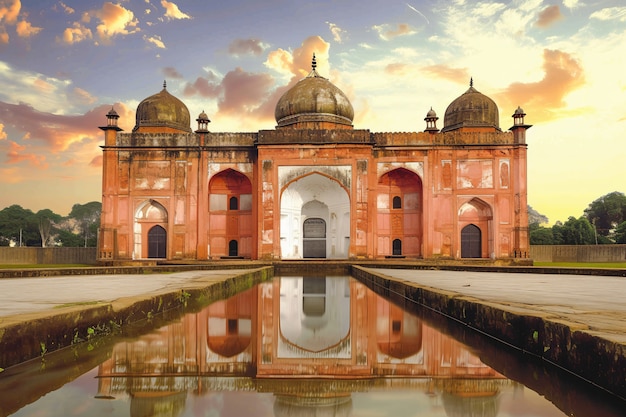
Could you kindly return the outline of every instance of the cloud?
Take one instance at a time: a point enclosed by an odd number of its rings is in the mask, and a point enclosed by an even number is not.
[[[404,23],[400,23],[394,28],[387,24],[373,26],[373,28],[378,34],[381,39],[387,41],[400,36],[404,36],[411,35],[417,32],[408,24]]]
[[[50,153],[57,153],[67,150],[73,143],[82,141],[86,138],[96,138],[97,133],[96,126],[106,125],[106,114],[111,109],[111,105],[101,105],[82,115],[59,115],[38,111],[31,106],[23,103],[17,104],[11,104],[0,102],[0,123],[4,123],[5,129],[10,127],[13,131],[20,132],[28,142],[38,141],[42,143]],[[127,123],[133,119],[133,112],[128,110],[123,104],[116,104],[115,108],[120,116],[120,120]],[[31,123],[36,119],[38,123]]]
[[[540,81],[528,83],[512,83],[505,91],[498,95],[500,102],[509,103],[505,108],[514,108],[522,102],[525,112],[533,115],[533,121],[544,121],[558,119],[564,114],[560,110],[567,108],[566,97],[570,93],[584,85],[585,81],[584,72],[580,63],[571,55],[562,51],[545,49],[543,55],[543,64],[544,76]],[[575,109],[568,109],[569,113],[576,113]]]
[[[553,5],[548,7],[541,11],[536,22],[536,26],[540,28],[546,28],[550,26],[563,18],[563,16],[558,5]]]
[[[16,32],[20,37],[27,38],[35,35],[40,32],[44,28],[38,27],[33,27],[31,23],[25,20],[22,20],[17,23],[16,28]]]
[[[452,81],[456,83],[466,84],[469,83],[470,77],[469,73],[467,68],[453,68],[446,65],[439,64],[422,67],[422,71],[431,76],[437,78]]]
[[[342,43],[343,40],[342,35],[346,33],[348,33],[347,32],[334,23],[328,22],[327,20],[326,24],[328,25],[331,32],[333,36],[334,41],[338,43]]]
[[[296,78],[292,78],[292,83],[307,75],[311,70],[311,62],[313,54],[316,53],[317,63],[317,70],[322,76],[329,75],[328,52],[331,45],[322,38],[318,36],[312,36],[304,40],[300,47],[296,48],[293,53],[279,48],[279,49],[269,53],[265,65],[269,68],[284,74],[289,74]]]
[[[13,0],[12,2],[6,0],[2,0],[0,3],[0,24],[7,24],[14,25],[16,22],[20,12],[21,8],[21,0]]]
[[[177,71],[174,67],[164,67],[162,71],[164,75],[168,78],[177,79],[181,79],[183,78],[182,74]]]
[[[143,38],[145,42],[151,43],[157,47],[157,48],[164,49],[166,48],[164,43],[162,41],[160,36],[156,35],[148,37],[145,34]]]
[[[563,0],[563,5],[569,9],[574,9],[582,6],[585,4],[577,0]]]
[[[611,7],[609,8],[605,8],[595,12],[590,15],[590,18],[604,21],[613,20],[617,20],[621,22],[626,22],[626,7]]]
[[[180,11],[179,7],[175,3],[166,1],[167,0],[161,0],[162,7],[166,9],[165,17],[172,19],[190,19],[192,17]]]
[[[61,37],[57,37],[57,42],[60,42],[68,44],[73,44],[81,42],[92,38],[92,31],[88,28],[83,25],[79,22],[74,22],[72,27],[65,28]]]
[[[103,163],[103,156],[101,155],[97,155],[90,161],[88,165],[91,167],[97,168],[101,168]]]
[[[8,139],[7,138],[7,134],[4,130],[4,124],[0,123],[0,141]]]
[[[27,162],[31,166],[43,169],[47,168],[46,157],[42,155],[37,155],[33,153],[25,152],[26,146],[21,145],[13,141],[8,141],[8,149],[6,152],[6,164],[19,164],[23,162]]]
[[[229,54],[237,56],[244,55],[260,55],[267,47],[263,42],[258,39],[250,38],[252,39],[236,39],[229,44],[228,50]]]
[[[68,6],[64,3],[63,2],[59,2],[59,4],[66,14],[73,14],[75,11],[76,10],[69,6]]]
[[[76,87],[70,91],[69,96],[72,100],[77,102],[83,105],[90,105],[96,102],[98,100],[86,90]]]
[[[220,96],[223,90],[222,81],[213,71],[209,71],[207,77],[198,77],[193,83],[189,83],[185,86],[183,94],[186,96],[192,96],[197,94],[203,97],[216,99]]]
[[[139,21],[134,17],[134,13],[119,4],[114,4],[109,2],[105,2],[102,8],[96,13],[101,23],[97,25],[96,30],[101,40],[106,41],[117,35],[126,35],[136,33],[141,30],[137,27]]]

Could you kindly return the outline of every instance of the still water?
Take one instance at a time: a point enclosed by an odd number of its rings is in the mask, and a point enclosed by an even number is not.
[[[489,341],[481,343],[475,334],[471,335],[415,306],[404,310],[350,277],[280,277],[181,317],[143,335],[120,337],[81,347],[87,354],[75,352],[73,363],[67,352],[59,359],[49,358],[19,372],[0,374],[0,415],[48,417],[67,416],[198,416],[235,417],[253,415],[258,417],[361,416],[417,417],[496,416],[502,417],[619,416],[624,410],[599,396],[590,388],[547,374],[545,369],[493,349]]]

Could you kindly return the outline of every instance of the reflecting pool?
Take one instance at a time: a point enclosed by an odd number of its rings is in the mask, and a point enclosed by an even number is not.
[[[418,307],[404,309],[380,296],[360,282],[349,277],[286,277],[276,278],[175,320],[143,335],[119,337],[86,347],[88,354],[66,352],[61,359],[50,359],[18,373],[0,374],[0,415],[31,416],[200,416],[231,417],[248,416],[372,416],[406,417],[501,416],[618,416],[623,410],[592,394],[586,395],[586,387],[542,374],[543,370],[491,350],[490,342],[467,344],[478,336],[455,337],[454,324],[439,326],[440,321]],[[505,371],[525,381],[526,385],[500,373]],[[496,370],[484,362],[492,362],[502,369]],[[535,391],[536,387],[545,387],[548,393]]]

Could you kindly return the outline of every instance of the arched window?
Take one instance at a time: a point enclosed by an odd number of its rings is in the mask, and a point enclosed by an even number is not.
[[[480,228],[473,224],[469,224],[462,229],[461,234],[461,258],[481,258],[481,244],[482,246],[481,232]]]
[[[161,226],[155,224],[148,232],[148,258],[166,258],[167,237],[167,233],[165,229]]]
[[[392,244],[393,246],[393,250],[392,254],[395,256],[403,255],[402,254],[402,241],[399,239],[394,239]]]
[[[229,201],[229,209],[232,210],[238,210],[238,201],[237,197],[231,197]]]
[[[400,196],[394,196],[392,201],[392,205],[393,209],[401,209],[402,207],[402,201]]]
[[[229,256],[233,257],[238,256],[238,242],[235,240],[231,240],[229,243]]]

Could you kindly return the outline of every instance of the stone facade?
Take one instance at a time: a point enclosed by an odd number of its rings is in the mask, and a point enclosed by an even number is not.
[[[446,111],[446,117],[455,122],[443,133],[437,130],[434,110],[427,113],[425,132],[372,132],[345,124],[352,116],[349,102],[317,114],[313,108],[327,109],[330,94],[336,96],[341,92],[314,71],[293,89],[298,92],[317,89],[290,107],[295,92],[289,91],[279,102],[276,129],[245,133],[209,133],[207,115],[201,113],[195,133],[179,128],[181,120],[163,119],[169,105],[176,116],[181,113],[181,102],[165,90],[140,104],[141,117],[132,133],[120,133],[114,109],[108,114],[103,151],[103,207],[99,249],[99,260],[134,260],[150,258],[192,260],[236,258],[277,260],[311,258],[345,259],[414,258],[476,258],[509,259],[528,257],[526,166],[527,150],[522,109],[515,112],[512,132],[502,132],[497,126],[497,108],[471,114],[471,104],[480,94],[473,87],[454,101],[455,107]],[[324,106],[309,101],[323,96]],[[146,115],[155,114],[158,120],[149,121]],[[489,120],[480,124],[483,112]],[[465,125],[461,118],[471,115]]]

